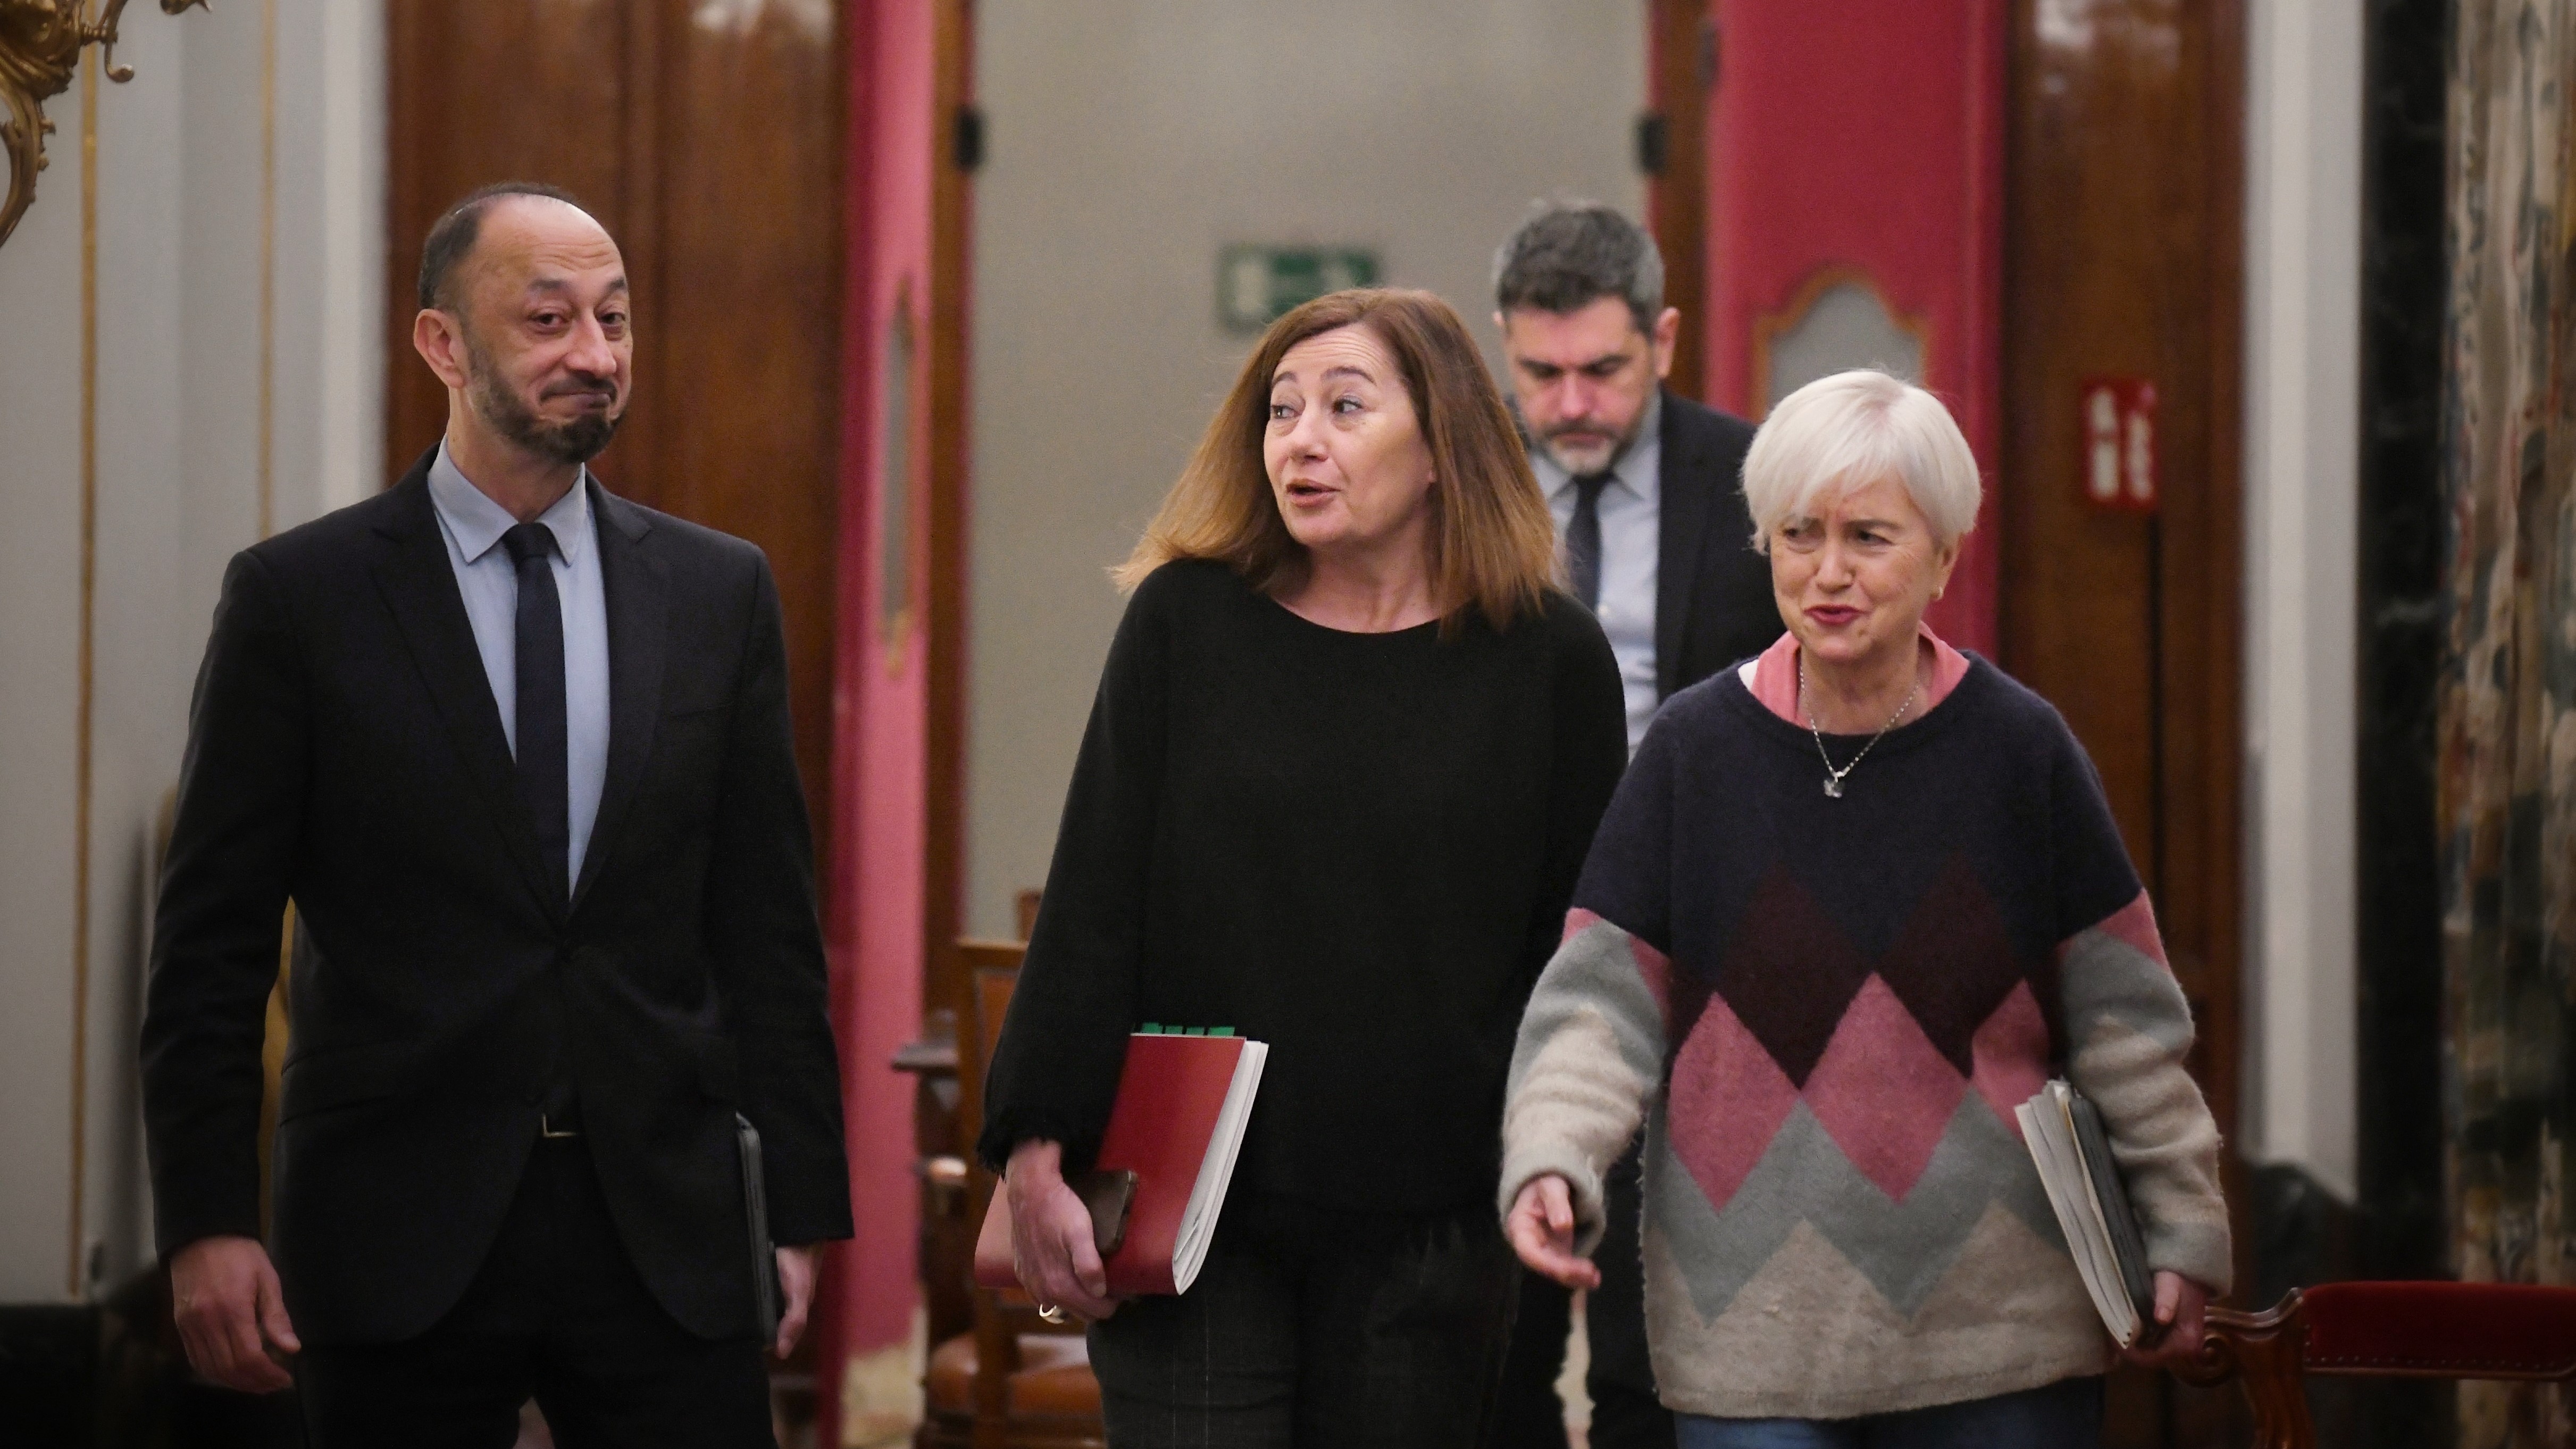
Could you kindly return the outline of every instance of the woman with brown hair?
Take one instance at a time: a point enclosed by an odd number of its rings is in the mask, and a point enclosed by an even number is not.
[[[1484,1205],[1497,1189],[1503,1079],[1523,1001],[1552,950],[1592,833],[1626,761],[1622,695],[1613,655],[1591,614],[1556,587],[1551,520],[1494,383],[1455,312],[1427,292],[1368,290],[1327,295],[1272,325],[1118,579],[1133,595],[1112,646],[1075,770],[1039,917],[990,1075],[981,1154],[1007,1177],[1021,1282],[1040,1301],[1085,1315],[1112,1445],[1473,1446],[1496,1384],[1519,1268]],[[1128,1035],[1142,1021],[1228,1027],[1271,1047],[1255,1111],[1206,1267],[1184,1297],[1108,1300],[1085,1209],[1062,1178],[1088,1166],[1109,1112]]]

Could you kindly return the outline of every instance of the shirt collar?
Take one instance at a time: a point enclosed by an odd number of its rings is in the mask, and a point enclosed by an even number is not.
[[[1799,645],[1794,634],[1786,632],[1750,664],[1747,682],[1756,699],[1776,716],[1793,724],[1804,724],[1798,708]],[[1968,658],[1933,631],[1928,622],[1918,623],[1918,639],[1933,652],[1932,676],[1916,717],[1926,714],[1943,701],[1963,681],[1970,667]]]
[[[1647,502],[1653,502],[1659,497],[1661,392],[1660,386],[1649,398],[1635,437],[1614,460],[1611,470],[1612,478],[1630,493]],[[1571,494],[1574,478],[1542,448],[1532,444],[1526,449],[1544,496],[1553,499]]]
[[[468,564],[476,563],[492,550],[518,520],[465,477],[450,458],[443,440],[430,468],[427,480],[434,508]],[[568,562],[576,559],[591,537],[588,477],[585,467],[575,486],[536,520],[553,532],[559,553]]]

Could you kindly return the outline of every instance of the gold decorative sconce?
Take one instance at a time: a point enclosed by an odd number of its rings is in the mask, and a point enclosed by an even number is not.
[[[133,69],[112,63],[121,14],[129,0],[107,0],[96,21],[89,18],[92,0],[0,0],[0,105],[5,105],[5,119],[0,119],[0,148],[6,151],[9,164],[9,186],[0,206],[0,243],[4,245],[33,198],[37,173],[47,166],[43,138],[56,128],[43,114],[43,102],[67,90],[85,45],[101,45],[107,78],[121,83],[131,79]],[[164,13],[174,16],[207,0],[158,0]]]

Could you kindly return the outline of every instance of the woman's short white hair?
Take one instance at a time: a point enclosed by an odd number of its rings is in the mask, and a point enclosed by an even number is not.
[[[1816,516],[1824,499],[1889,478],[1897,480],[1929,523],[1938,545],[1950,546],[1974,527],[1982,492],[1979,469],[1971,449],[1951,414],[1934,395],[1879,370],[1860,369],[1837,373],[1804,385],[1774,407],[1757,432],[1744,463],[1743,488],[1755,529],[1754,546],[1767,551],[1768,536],[1793,518]]]

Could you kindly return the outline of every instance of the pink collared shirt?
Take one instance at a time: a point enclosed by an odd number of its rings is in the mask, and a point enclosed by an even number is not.
[[[1798,709],[1799,677],[1798,646],[1794,635],[1786,632],[1770,648],[1740,668],[1740,677],[1758,702],[1782,719],[1801,726],[1808,724]],[[1932,676],[1917,718],[1938,706],[1969,672],[1968,658],[1937,636],[1927,625],[1919,625],[1919,638],[1933,650]]]

